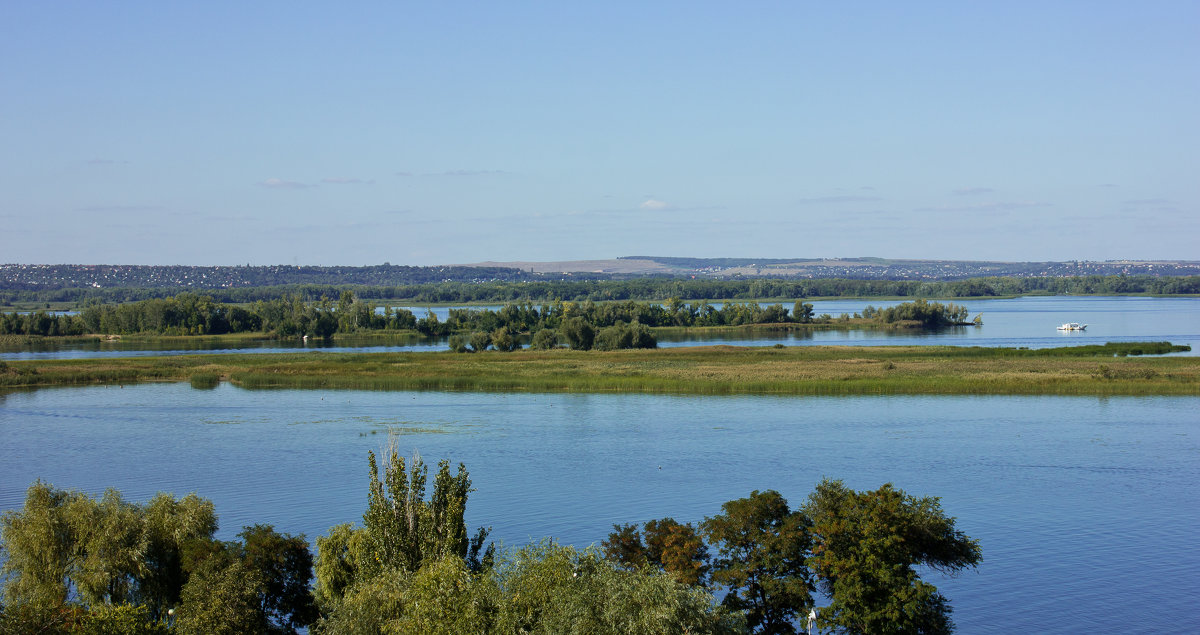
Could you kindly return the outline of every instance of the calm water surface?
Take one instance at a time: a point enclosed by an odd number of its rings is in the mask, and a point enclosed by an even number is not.
[[[1189,355],[1200,355],[1200,298],[1057,296],[962,301],[972,317],[982,313],[983,327],[959,327],[934,331],[835,330],[798,333],[714,334],[695,333],[659,338],[660,347],[726,344],[751,346],[788,345],[877,345],[930,344],[964,346],[988,346],[1040,348],[1125,341],[1165,341],[1193,346]],[[395,352],[400,351],[446,351],[446,340],[413,336],[380,345],[379,339],[340,340],[336,343],[316,341],[246,341],[231,349],[228,343],[190,342],[187,350],[171,342],[151,351],[145,343],[46,340],[17,350],[0,350],[0,359],[27,359],[162,355],[186,353],[265,353],[302,350]],[[896,305],[901,301],[843,300],[813,301],[815,314],[836,316],[861,312],[869,304],[880,308]],[[1066,321],[1089,324],[1085,332],[1060,332],[1055,328]],[[449,306],[431,309],[444,322],[448,317]],[[407,307],[422,318],[430,309]]]
[[[756,489],[776,489],[798,506],[822,476],[840,478],[856,489],[873,488],[890,481],[914,495],[937,495],[965,532],[981,542],[985,559],[981,568],[952,579],[929,577],[951,599],[960,633],[1192,632],[1200,621],[1200,551],[1194,547],[1200,504],[1200,398],[931,397],[778,398],[299,391],[194,390],[185,385],[51,389],[0,396],[0,510],[18,507],[34,478],[98,494],[109,485],[139,501],[158,491],[195,492],[214,500],[222,522],[221,537],[232,538],[243,524],[261,522],[313,538],[337,523],[359,521],[366,502],[366,451],[385,447],[389,433],[397,434],[401,451],[466,463],[477,489],[468,505],[469,523],[492,525],[494,538],[514,546],[547,535],[579,546],[601,541],[614,524],[663,517],[692,522],[719,512],[720,504]]]

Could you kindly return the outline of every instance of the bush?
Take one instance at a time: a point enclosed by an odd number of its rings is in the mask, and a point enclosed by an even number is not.
[[[520,348],[520,343],[509,331],[507,327],[500,327],[491,334],[492,345],[496,350],[504,352],[509,352]]]
[[[573,317],[565,322],[563,326],[563,332],[572,350],[588,350],[592,348],[595,335],[595,331],[591,324],[585,319],[581,317]]]
[[[531,341],[530,348],[542,350],[557,348],[558,344],[558,332],[554,329],[547,328],[539,330],[534,333]]]
[[[469,352],[468,343],[466,336],[460,335],[454,335],[450,337],[448,342],[450,350],[457,353],[464,353]]]
[[[480,352],[486,350],[491,344],[491,335],[486,332],[477,331],[470,334],[470,344],[472,349],[476,352]]]
[[[641,348],[657,348],[657,342],[646,326],[637,322],[630,324],[621,323],[600,330],[595,338],[594,347],[599,350],[611,350]]]

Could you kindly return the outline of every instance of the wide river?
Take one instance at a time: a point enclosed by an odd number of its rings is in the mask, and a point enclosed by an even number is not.
[[[402,452],[466,463],[476,488],[467,509],[470,524],[493,526],[493,539],[515,546],[546,536],[583,547],[603,540],[614,524],[666,517],[693,523],[720,512],[721,502],[773,488],[799,506],[822,477],[839,478],[858,490],[890,482],[916,496],[938,496],[961,529],[981,542],[985,562],[955,578],[928,576],[951,600],[962,633],[1195,632],[1200,624],[1200,550],[1196,546],[1200,496],[1200,398],[932,397],[808,398],[328,391],[250,391],[223,384],[212,391],[171,384],[116,387],[62,388],[0,394],[0,511],[20,507],[26,487],[36,479],[98,495],[109,486],[140,502],[159,491],[194,492],[214,500],[222,523],[221,538],[233,538],[244,524],[265,523],[314,539],[336,523],[360,521],[366,503],[367,450],[382,450],[393,436]],[[1166,340],[1200,349],[1200,298],[1039,297],[965,302],[973,315],[982,311],[984,326],[924,332],[829,331],[806,337],[778,333],[762,339],[715,339],[703,343],[769,344],[935,344],[1039,347],[1138,340]],[[162,354],[125,347],[8,351],[0,359]],[[871,301],[842,300],[817,303],[816,313],[857,313]],[[445,342],[420,343],[353,350],[445,350]],[[1090,324],[1083,333],[1057,332],[1056,325],[1070,321]],[[689,337],[663,346],[700,342]]]
[[[381,450],[394,435],[402,452],[466,463],[476,488],[468,506],[468,523],[493,526],[493,539],[515,546],[547,535],[581,547],[602,540],[613,524],[665,517],[694,522],[719,512],[721,502],[774,488],[798,506],[822,477],[839,478],[858,490],[890,482],[916,496],[940,496],[945,510],[983,547],[983,564],[955,578],[927,577],[950,598],[962,633],[1194,632],[1200,621],[1200,549],[1195,548],[1200,502],[1200,398],[926,397],[809,398],[329,391],[250,391],[226,385],[200,391],[181,384],[36,390],[0,395],[0,509],[17,508],[34,479],[98,494],[110,486],[141,502],[157,491],[196,492],[215,501],[223,538],[232,538],[243,524],[264,523],[314,539],[336,523],[360,521],[366,503],[367,450]]]
[[[1041,296],[1003,299],[967,300],[959,302],[969,309],[971,318],[981,313],[984,325],[934,330],[823,330],[797,333],[775,332],[686,334],[658,339],[661,347],[726,344],[747,346],[792,345],[918,345],[991,346],[1040,348],[1121,341],[1169,341],[1193,346],[1189,355],[1200,355],[1200,298],[1109,297],[1105,296]],[[346,351],[447,351],[446,339],[412,337],[381,345],[377,339],[324,341],[276,340],[246,341],[230,349],[228,342],[198,341],[189,343],[186,351],[176,342],[158,345],[151,351],[145,342],[103,342],[96,340],[47,340],[13,349],[0,349],[0,360],[159,355],[186,353],[208,353],[275,352],[303,350]],[[860,312],[868,305],[887,308],[900,301],[843,299],[813,302],[815,315],[828,314],[834,317]],[[406,307],[422,318],[430,310],[445,322],[449,307]],[[1083,332],[1058,331],[1056,327],[1070,321],[1089,325]]]

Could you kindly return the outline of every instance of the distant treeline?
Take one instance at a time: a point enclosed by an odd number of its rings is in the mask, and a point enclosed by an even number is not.
[[[445,322],[431,312],[420,318],[407,309],[379,308],[345,290],[336,302],[325,298],[309,303],[294,295],[242,305],[225,304],[195,293],[125,304],[89,304],[74,315],[41,312],[0,314],[0,335],[64,336],[90,334],[216,335],[236,333],[260,333],[275,337],[327,337],[340,333],[414,330],[429,336],[451,336],[450,348],[457,351],[516,350],[527,336],[533,348],[553,348],[563,344],[577,350],[600,349],[653,348],[657,345],[649,327],[687,327],[826,323],[851,320],[850,314],[814,316],[813,304],[797,300],[790,311],[780,303],[764,306],[754,302],[727,302],[718,307],[705,302],[687,303],[676,297],[665,303],[625,301],[604,303],[555,301],[537,306],[531,303],[509,304],[499,309],[451,309]],[[967,308],[919,300],[884,309],[868,306],[853,318],[866,318],[882,323],[904,322],[934,327],[965,323]]]
[[[288,294],[309,302],[325,297],[339,297],[343,291],[382,302],[439,303],[487,303],[626,300],[661,301],[676,297],[687,301],[722,299],[744,300],[770,298],[851,297],[946,298],[1008,296],[1036,293],[1059,294],[1140,294],[1175,295],[1200,294],[1200,276],[1175,277],[1142,275],[1020,278],[990,277],[951,281],[913,281],[834,279],[791,280],[767,278],[744,280],[685,279],[660,277],[619,280],[563,280],[524,282],[499,281],[485,282],[447,282],[391,286],[318,284],[206,289],[198,290],[219,302],[242,303],[278,299]],[[0,292],[0,304],[29,303],[131,302],[179,294],[179,288],[148,287],[144,288],[68,288],[49,290],[16,290]]]

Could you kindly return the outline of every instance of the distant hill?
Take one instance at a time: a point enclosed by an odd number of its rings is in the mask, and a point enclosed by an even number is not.
[[[796,279],[815,279],[838,278],[876,280],[958,280],[980,277],[1058,277],[1100,275],[1148,275],[1167,276],[1200,275],[1200,261],[1097,261],[1029,262],[924,260],[907,260],[866,257],[829,259],[797,258],[698,258],[647,256],[621,256],[613,260],[597,260],[542,263],[531,262],[509,263],[498,262],[478,263],[490,266],[514,266],[527,271],[544,273],[589,272],[594,274],[661,275],[723,279],[757,277]]]

